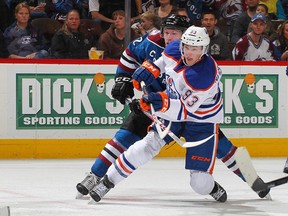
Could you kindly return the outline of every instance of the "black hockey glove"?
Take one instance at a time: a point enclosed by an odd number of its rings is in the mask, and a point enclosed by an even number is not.
[[[131,77],[126,77],[122,75],[119,76],[115,78],[115,83],[112,89],[111,93],[113,98],[119,101],[120,101],[120,103],[124,105],[125,103],[125,99],[129,97],[130,98],[132,98],[134,95],[134,90]]]
[[[131,103],[129,105],[130,110],[136,114],[136,115],[140,115],[143,114],[142,110],[140,106],[139,99],[133,99]]]

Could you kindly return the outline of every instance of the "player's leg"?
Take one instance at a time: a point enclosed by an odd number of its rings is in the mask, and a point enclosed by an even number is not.
[[[220,128],[219,129],[219,140],[217,154],[217,158],[221,160],[229,169],[237,175],[244,181],[246,181],[245,180],[237,164],[234,156],[237,149],[237,147],[232,144],[230,140],[229,141]]]
[[[237,151],[237,147],[232,144],[230,140],[227,139],[227,138],[220,128],[219,129],[219,141],[217,153],[217,158],[219,158],[227,167],[244,181],[246,182],[246,181],[243,175],[240,170],[235,157],[235,152]],[[266,189],[268,190],[260,191],[256,191],[256,192],[260,198],[263,198],[269,193],[270,189]],[[258,175],[258,179],[261,181],[264,181],[261,179]]]
[[[227,194],[223,187],[220,186],[214,179],[212,175],[216,158],[217,149],[218,145],[218,135],[217,131],[218,129],[218,125],[212,124],[199,124],[190,122],[185,124],[186,126],[183,135],[187,141],[199,140],[209,136],[214,133],[216,134],[213,138],[209,139],[206,143],[195,147],[187,148],[186,153],[186,161],[185,168],[190,170],[190,184],[193,190],[198,193],[202,195],[211,195],[216,201],[223,202],[227,201]]]
[[[90,192],[90,196],[96,201],[100,201],[103,196],[112,188],[121,181],[128,177],[131,174],[139,167],[143,165],[149,161],[158,154],[161,148],[166,144],[171,142],[173,140],[168,135],[162,140],[156,132],[155,133],[156,129],[153,125],[151,131],[141,140],[132,145],[129,149],[119,156],[113,164],[108,170],[107,175],[105,175],[102,181]],[[174,134],[178,135],[182,133],[182,129],[185,124],[180,122],[174,122],[171,126],[171,130]],[[164,124],[169,124],[166,120]]]
[[[158,134],[152,130],[141,140],[132,145],[129,149],[119,156],[113,165],[108,169],[107,173],[101,182],[95,187],[89,193],[92,198],[98,203],[106,193],[112,188],[130,175],[139,167],[150,161],[154,157],[159,153],[161,149],[165,144],[166,142],[160,138]]]
[[[194,191],[202,195],[206,195],[208,194],[212,196],[215,200],[221,202],[225,202],[227,199],[227,194],[225,190],[220,184],[216,182],[211,174],[207,172],[198,171],[194,170],[190,170],[190,184]]]
[[[105,175],[108,169],[111,165],[118,157],[122,153],[137,141],[143,138],[147,133],[147,127],[151,124],[151,120],[143,114],[137,115],[133,112],[131,112],[126,119],[120,130],[116,132],[115,136],[110,140],[106,144],[92,166],[90,172],[82,182],[78,183],[76,187],[79,193],[76,198],[80,198],[82,195],[86,195],[99,183],[101,178]]]

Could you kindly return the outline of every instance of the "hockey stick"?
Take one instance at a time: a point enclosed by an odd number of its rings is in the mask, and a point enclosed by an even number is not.
[[[265,182],[261,179],[259,177],[252,163],[251,158],[246,148],[244,147],[238,147],[235,153],[235,159],[241,172],[245,179],[248,185],[256,192],[262,191],[271,188],[284,184],[288,182],[288,176],[274,180],[269,182]]]
[[[142,110],[143,113],[155,123],[155,125],[160,125],[158,126],[162,129],[159,130],[168,131],[167,134],[168,135],[182,147],[186,148],[190,147],[194,147],[202,144],[210,139],[214,136],[214,134],[202,140],[190,142],[185,142],[183,141],[179,138],[168,128],[155,116],[154,116],[148,112]],[[126,104],[129,105],[132,101],[132,99],[130,98],[126,98]]]
[[[283,172],[288,174],[288,159],[287,157],[286,162],[284,166]]]
[[[179,138],[169,129],[168,130],[167,136],[168,135],[181,146],[185,148],[192,147],[194,147],[200,145],[204,143],[210,139],[214,136],[214,134],[202,140],[189,142],[185,142],[183,141]],[[162,129],[159,130],[166,130],[166,126],[155,116],[154,116],[148,112],[144,111],[143,112],[144,114],[152,120],[154,121],[155,125],[160,125],[158,126]]]
[[[160,138],[162,139],[168,134],[171,127],[172,123],[170,120],[169,123],[167,127],[166,128],[166,129],[160,126],[160,124],[155,124],[157,132]],[[150,104],[151,112],[152,117],[158,120],[159,121],[156,115],[155,116],[155,111],[153,106],[154,105]]]
[[[277,179],[276,179],[272,181],[264,183],[266,184],[268,188],[272,188],[283,184],[288,183],[288,176],[284,177],[281,178]]]
[[[155,124],[156,129],[158,134],[161,139],[163,139],[168,133],[171,127],[172,122],[170,120],[169,123],[167,127],[166,128],[162,126],[159,125],[161,124]],[[156,115],[155,114],[155,110],[152,104],[150,103],[151,114],[153,118],[153,120],[157,121],[158,119]],[[148,94],[147,93],[146,87],[144,82],[142,80],[141,85],[141,87],[144,93],[144,94]]]
[[[159,125],[160,130],[163,131],[167,131],[167,135],[168,135],[182,147],[186,148],[190,147],[194,147],[200,145],[204,143],[210,139],[214,136],[214,134],[202,140],[189,142],[185,142],[183,141],[174,134],[170,129],[171,124],[172,122],[169,123],[169,128],[164,125],[157,117],[155,114],[153,115],[146,111],[142,110],[143,113],[155,123],[155,125]],[[132,99],[127,97],[125,101],[128,106],[132,101]]]

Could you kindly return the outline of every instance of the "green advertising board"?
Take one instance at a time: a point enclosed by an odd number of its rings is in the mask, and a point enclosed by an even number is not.
[[[120,127],[129,113],[128,107],[123,105],[116,101],[111,97],[111,89],[114,83],[114,74],[98,74],[98,76],[93,74],[42,74],[17,73],[16,78],[16,121],[17,129],[116,129]],[[221,127],[232,128],[274,128],[278,127],[278,106],[279,102],[278,93],[278,74],[272,75],[255,74],[249,77],[246,74],[242,75],[224,74],[221,79],[221,88],[223,92],[224,106],[224,122]]]
[[[91,129],[116,129],[120,127],[129,113],[129,109],[112,98],[110,93],[114,80],[114,75],[98,73],[97,75],[91,74],[20,74],[16,74],[16,105],[17,129]]]
[[[223,92],[224,106],[224,124],[220,127],[239,128],[274,128],[278,127],[278,90],[278,75],[251,74],[237,75],[230,75],[224,74],[221,80]]]

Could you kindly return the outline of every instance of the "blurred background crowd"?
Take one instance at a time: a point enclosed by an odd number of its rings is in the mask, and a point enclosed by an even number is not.
[[[288,0],[129,0],[131,10],[127,21],[127,12],[125,15],[125,0],[4,0],[0,0],[0,58],[38,59],[43,58],[89,59],[88,50],[104,50],[104,59],[120,59],[122,53],[126,47],[125,40],[129,34],[129,42],[146,34],[151,34],[160,30],[162,21],[171,14],[177,14],[185,16],[191,25],[204,26],[207,30],[211,40],[209,48],[209,52],[215,60],[268,61],[286,61],[288,57],[288,22],[286,21],[288,13]],[[127,31],[127,23],[131,31]]]

